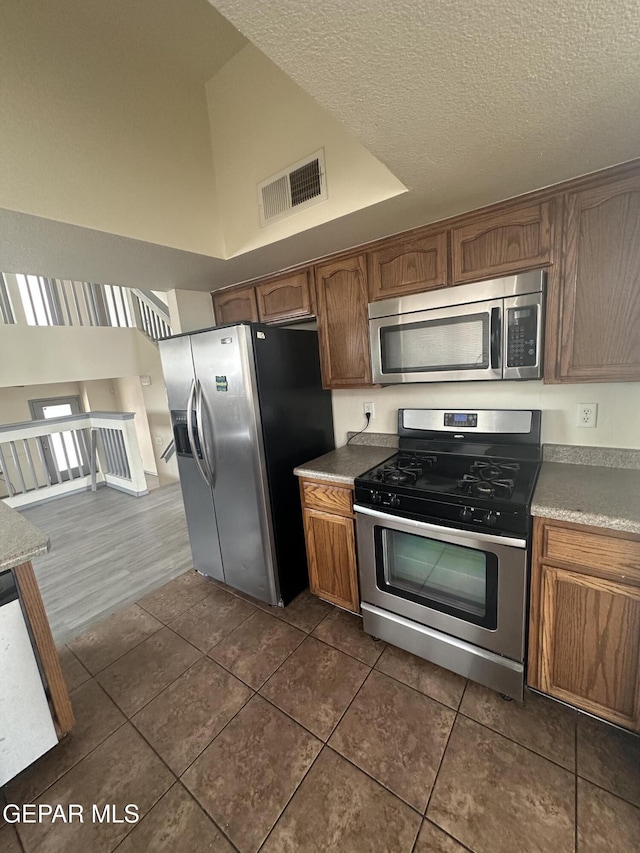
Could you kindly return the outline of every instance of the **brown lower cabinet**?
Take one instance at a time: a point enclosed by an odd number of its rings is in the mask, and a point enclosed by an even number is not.
[[[300,479],[300,484],[309,575],[310,590],[317,596],[352,612],[359,613],[359,593],[355,541],[355,525],[353,509],[353,487],[332,481]]]
[[[613,723],[636,731],[640,730],[640,536],[631,534],[535,517],[530,617],[528,683],[532,687]]]

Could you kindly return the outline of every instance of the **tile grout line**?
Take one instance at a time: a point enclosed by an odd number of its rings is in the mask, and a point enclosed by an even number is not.
[[[267,834],[258,849],[257,853],[265,846],[269,838],[275,829],[286,810],[306,778],[318,760],[327,745],[321,741],[322,745],[319,751],[298,783],[295,787],[291,795],[287,800]]]
[[[203,811],[221,833],[223,837],[231,842],[234,849],[238,850],[237,846],[234,844],[214,818],[208,812],[200,802],[195,794],[187,788],[181,778],[197,759],[197,758],[186,768],[180,776],[170,767],[165,759],[158,753],[156,749],[148,740],[145,735],[136,728],[136,731],[155,755],[167,769],[170,774],[173,778],[174,782],[154,803],[149,810],[145,813],[145,817],[163,796],[173,787],[175,783],[178,783]],[[197,756],[199,758],[202,753],[221,733],[253,697],[249,698],[227,723],[224,727]]]
[[[197,806],[219,831],[224,839],[227,840],[234,850],[238,853],[243,853],[240,849],[213,817],[204,807],[200,802],[195,794],[188,789],[180,777],[178,777],[177,782],[190,798],[193,799]],[[151,850],[150,853],[154,853]]]
[[[279,664],[273,672],[265,678],[258,688],[255,688],[242,679],[242,678],[227,666],[211,656],[211,653],[219,644],[213,647],[206,653],[206,657],[214,663],[219,666],[254,692],[258,693],[271,678],[280,668],[298,649],[309,635],[305,635],[291,652],[289,652],[282,662]],[[228,638],[226,636],[223,640]]]
[[[186,773],[187,773],[201,756],[226,729],[231,723],[252,700],[258,694],[250,688],[249,689],[253,692],[242,704],[223,726],[198,754],[186,767],[179,775],[174,773],[180,781]]]
[[[78,656],[74,653],[72,649],[69,649],[79,661],[85,669],[89,672],[91,677],[95,678],[111,666],[120,660],[133,650],[168,626],[161,623],[160,627],[156,629],[142,639],[137,642],[120,655],[98,670],[93,674]]]
[[[111,737],[124,726],[131,721],[104,689],[95,679],[91,678],[114,706],[124,718],[117,726],[97,743],[85,754],[71,765],[59,776],[50,783],[40,792],[35,795],[34,799],[39,799],[56,784],[88,757],[91,755]],[[78,686],[83,687],[88,681]],[[14,780],[9,780],[8,785]],[[33,768],[33,764],[28,766]]]
[[[514,744],[521,747],[531,753],[551,763],[555,766],[569,773],[576,773],[576,769],[572,770],[559,762],[539,752],[527,745],[500,731],[477,719],[462,711],[458,710],[457,713],[466,719],[504,738]]]
[[[423,818],[426,818],[429,807],[434,794],[441,770],[442,766],[444,762],[451,738],[453,732],[460,713],[459,710],[455,712],[455,716],[450,730],[447,739],[433,782],[426,806],[423,813]],[[435,825],[440,826],[433,821],[432,821]],[[466,684],[465,686],[465,692],[466,690]]]

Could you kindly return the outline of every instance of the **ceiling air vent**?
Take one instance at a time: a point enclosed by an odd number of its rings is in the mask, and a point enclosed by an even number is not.
[[[322,148],[310,156],[287,168],[258,185],[260,220],[262,226],[291,215],[326,199],[327,195],[324,162],[324,152]]]

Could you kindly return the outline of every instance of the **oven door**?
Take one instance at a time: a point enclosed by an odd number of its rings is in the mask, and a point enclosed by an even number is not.
[[[502,323],[503,299],[497,299],[450,307],[404,313],[370,320],[370,341],[372,361],[373,382],[383,384],[464,380],[493,380],[502,378]]]
[[[356,505],[357,540],[359,557],[360,588],[362,601],[516,661],[524,661],[524,649],[528,552],[526,539],[504,537],[477,531],[465,531],[399,517]]]

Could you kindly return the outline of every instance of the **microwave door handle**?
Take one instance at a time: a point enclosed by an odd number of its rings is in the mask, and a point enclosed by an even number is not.
[[[203,464],[207,474],[207,481],[213,489],[215,478],[215,472],[208,453],[202,413],[203,401],[203,394],[202,385],[198,379],[196,394],[196,423],[200,440],[201,449],[203,460]]]
[[[490,336],[491,368],[497,371],[501,366],[501,313],[502,309],[499,307],[493,307],[491,311]]]
[[[203,480],[209,485],[209,481],[202,466],[198,453],[198,448],[196,442],[193,426],[194,406],[194,398],[196,391],[196,383],[194,378],[191,383],[187,408],[187,430],[192,457],[194,460],[199,473]]]

